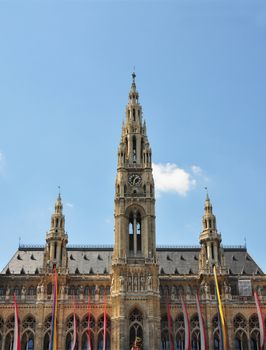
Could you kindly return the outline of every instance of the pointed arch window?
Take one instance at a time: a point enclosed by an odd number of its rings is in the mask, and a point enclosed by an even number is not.
[[[133,136],[133,141],[132,139],[133,143],[132,141],[133,150],[132,148],[133,154],[133,162],[136,163],[137,157],[137,145],[136,138],[137,137]]]
[[[97,324],[98,328],[98,329],[97,350],[101,350],[103,349],[104,339],[104,331],[103,326],[104,328],[104,315],[102,315],[98,320]],[[111,348],[111,340],[110,336],[111,330],[111,321],[108,315],[107,316],[107,320],[106,325],[107,329],[106,334],[106,350],[110,350]]]
[[[256,350],[260,349],[260,336],[259,325],[258,316],[255,314],[254,314],[250,316],[249,321],[250,342],[250,349],[252,350]]]
[[[191,329],[192,333],[191,338],[191,349],[194,350],[200,350],[201,346],[200,339],[199,319],[197,314],[195,314],[191,319]]]
[[[132,212],[129,217],[129,224],[128,228],[129,232],[129,251],[134,251],[134,225],[133,227],[134,223],[134,216]]]
[[[134,309],[129,316],[129,348],[131,349],[136,338],[137,337],[143,339],[143,316],[139,309]]]
[[[34,336],[33,332],[29,331],[24,332],[21,339],[21,348],[27,350],[34,350]]]
[[[181,313],[177,315],[175,322],[175,332],[176,350],[184,350],[185,348],[185,328],[184,317],[182,313]]]
[[[66,345],[65,349],[67,350],[71,350],[72,348],[74,336],[74,315],[70,315],[72,316],[69,316],[66,322]],[[80,348],[79,347],[78,341],[79,319],[77,315],[76,318],[76,324],[77,338],[76,349]]]
[[[141,216],[139,212],[137,215],[136,221],[137,233],[137,251],[141,251],[141,233],[142,229],[141,224],[142,224],[141,220]]]
[[[135,256],[137,253],[142,251],[142,219],[141,215],[139,211],[135,212],[131,212],[129,215],[128,228],[128,236],[129,242],[128,244],[129,252],[133,252]]]
[[[239,314],[237,315],[236,315],[233,322],[235,335],[235,349],[238,350],[248,350],[248,340],[247,336],[248,326],[247,321],[243,315]]]

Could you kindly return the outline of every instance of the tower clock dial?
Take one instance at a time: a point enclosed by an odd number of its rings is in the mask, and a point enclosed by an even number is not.
[[[129,175],[128,179],[128,183],[132,186],[140,186],[142,181],[142,179],[140,175],[136,174],[133,174]]]

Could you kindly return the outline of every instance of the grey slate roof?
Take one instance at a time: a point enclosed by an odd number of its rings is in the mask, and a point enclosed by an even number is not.
[[[112,247],[93,247],[68,247],[68,259],[69,273],[72,274],[78,273],[83,274],[109,274],[111,269]],[[161,274],[186,275],[198,274],[198,259],[200,247],[157,247],[157,255],[159,262]],[[40,247],[21,246],[1,272],[1,274],[6,274],[8,271],[13,274],[34,274],[39,272],[43,265],[43,247],[39,246]],[[230,274],[235,275],[242,275],[263,274],[263,272],[248,253],[245,247],[234,247],[228,248],[224,247],[225,262]]]

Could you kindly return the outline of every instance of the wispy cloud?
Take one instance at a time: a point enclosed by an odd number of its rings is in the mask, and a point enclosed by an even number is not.
[[[199,166],[195,165],[192,165],[191,168],[193,174],[198,175],[202,175],[203,171],[202,170]]]
[[[70,208],[74,208],[74,204],[67,202],[65,205]]]
[[[4,154],[0,149],[0,174],[4,171],[5,163],[6,163]]]
[[[199,172],[200,167],[194,166],[194,170],[192,170],[192,174],[185,170],[178,167],[175,163],[157,164],[153,163],[153,172],[157,194],[164,192],[169,192],[176,193],[179,195],[185,196],[188,192],[194,188],[196,184],[196,180],[193,177],[194,171]]]

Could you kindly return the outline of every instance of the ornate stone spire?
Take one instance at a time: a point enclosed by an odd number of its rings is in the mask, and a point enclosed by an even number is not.
[[[130,255],[134,256],[156,257],[155,244],[155,226],[154,221],[155,217],[154,213],[155,209],[154,182],[152,171],[152,154],[147,135],[147,129],[146,124],[142,118],[142,107],[139,102],[138,97],[139,97],[136,86],[136,75],[133,71],[131,87],[129,94],[129,100],[126,106],[125,117],[125,121],[122,125],[122,133],[120,143],[118,149],[118,160],[115,197],[116,225],[116,239],[113,257],[123,258]]]
[[[59,268],[63,271],[67,268],[67,257],[66,246],[68,242],[68,236],[65,232],[65,218],[63,214],[63,206],[60,191],[55,203],[55,210],[51,217],[50,231],[46,235],[46,245],[44,257],[44,269],[49,271],[55,266]]]
[[[138,101],[139,95],[137,91],[135,79],[136,79],[136,75],[134,72],[132,75],[132,81],[131,88],[129,94],[129,100],[127,105],[125,115],[126,113],[125,121],[122,126],[122,130],[121,141],[118,150],[118,168],[130,166],[143,166],[151,168],[151,150],[147,136],[147,132],[146,123],[142,119],[142,107]]]
[[[213,213],[212,204],[207,191],[204,208],[204,214],[202,220],[202,231],[200,235],[201,252],[200,254],[199,265],[200,263],[199,269],[201,273],[206,272],[211,272],[214,264],[220,269],[224,266],[223,250],[221,246],[221,234],[218,232],[216,224],[216,218]]]

